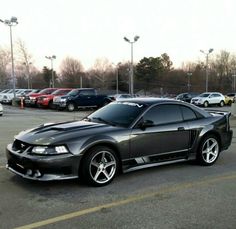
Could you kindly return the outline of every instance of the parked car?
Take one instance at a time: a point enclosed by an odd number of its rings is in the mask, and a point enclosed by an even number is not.
[[[193,98],[199,95],[199,93],[182,93],[178,95],[177,94],[176,99],[179,100],[186,102],[189,102],[190,103],[192,98]]]
[[[95,89],[93,88],[80,88],[78,89],[74,89],[66,95],[60,97],[60,100],[58,104],[58,108],[61,109],[66,109],[69,111],[73,111],[79,108],[89,107],[94,108],[101,107],[111,102],[111,99],[106,95],[99,95]]]
[[[51,94],[52,93],[57,90],[59,89],[57,88],[47,88],[45,89],[44,89],[40,91],[37,93],[32,93],[28,94],[25,98],[25,105],[28,106],[35,106],[37,105],[37,101],[38,97],[45,95]]]
[[[196,105],[201,106],[208,107],[210,105],[220,105],[218,106],[223,107],[225,105],[224,100],[225,102],[225,98],[223,94],[216,92],[207,92],[203,93],[198,96],[191,99],[191,103]]]
[[[4,115],[3,114],[3,107],[1,103],[0,104],[0,116]]]
[[[6,90],[2,90],[0,93],[0,102],[2,102],[3,97],[7,92],[11,90],[12,89],[4,89]]]
[[[25,89],[21,94],[16,96],[15,101],[15,103],[19,105],[21,104],[21,100],[22,100],[24,107],[25,105],[25,99],[28,94],[33,93],[37,93],[41,90],[39,89]]]
[[[53,102],[54,97],[56,96],[60,96],[68,94],[72,89],[70,88],[65,88],[63,89],[59,89],[50,94],[46,95],[39,96],[37,100],[37,103],[38,107],[44,107],[48,108],[47,107],[52,109],[54,107]]]
[[[112,101],[116,101],[129,98],[132,98],[133,96],[129,94],[116,94],[108,96]]]
[[[229,105],[230,105],[235,102],[236,97],[236,93],[227,93],[225,96],[226,104]]]
[[[196,160],[201,164],[207,166],[213,165],[217,160],[221,151],[225,150],[231,145],[232,135],[229,120],[230,113],[224,112],[208,112],[196,106],[175,100],[159,99],[136,99],[112,102],[80,121],[72,121],[55,124],[45,124],[33,129],[20,132],[14,139],[13,143],[8,145],[6,150],[7,162],[6,166],[10,171],[27,179],[46,181],[51,180],[59,180],[75,178],[80,178],[89,184],[100,186],[110,183],[118,172],[126,172],[141,168],[170,163]]]

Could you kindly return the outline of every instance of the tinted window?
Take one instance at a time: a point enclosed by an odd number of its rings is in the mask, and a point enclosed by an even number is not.
[[[141,104],[134,103],[128,102],[118,102],[116,103],[111,103],[108,105],[100,109],[88,116],[88,118],[95,122],[104,120],[108,122],[114,123],[114,124],[122,126],[127,127],[132,124],[134,120],[136,120],[139,115],[143,112],[146,107],[145,105]]]
[[[81,90],[79,94],[82,95],[86,95],[84,96],[91,95],[95,95],[95,94],[94,90],[82,90],[82,92]]]
[[[144,116],[144,120],[148,120],[153,122],[154,125],[158,125],[162,124],[178,122],[183,121],[181,111],[178,105],[159,105],[150,109]]]
[[[183,106],[181,106],[182,114],[183,112],[183,117],[185,121],[192,120],[196,119],[197,117],[194,111],[191,109],[187,107]]]
[[[218,94],[212,94],[212,97],[220,97],[222,95]]]

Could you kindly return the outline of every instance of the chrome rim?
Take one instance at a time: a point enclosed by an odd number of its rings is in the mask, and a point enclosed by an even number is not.
[[[202,151],[203,160],[207,163],[211,163],[215,161],[217,159],[219,152],[219,146],[217,140],[213,138],[208,138],[210,139],[207,139],[203,146]]]
[[[115,175],[116,169],[116,160],[114,156],[108,151],[101,151],[96,154],[95,155],[92,159],[89,166],[89,171],[91,176],[94,181],[100,184],[103,184],[110,181],[113,177]]]
[[[68,109],[69,111],[73,111],[74,110],[74,106],[71,102],[69,105],[68,103]]]

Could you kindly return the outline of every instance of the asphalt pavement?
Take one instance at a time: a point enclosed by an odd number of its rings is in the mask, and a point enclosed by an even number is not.
[[[236,137],[236,117],[231,116],[230,123],[234,133],[232,144],[230,148],[221,154],[215,165],[208,167],[204,167],[191,163],[181,163],[146,169],[120,175],[113,182],[107,186],[99,188],[89,187],[82,184],[77,180],[48,182],[38,182],[26,180],[11,173],[5,169],[5,148],[19,131],[33,127],[46,122],[65,121],[73,119],[81,119],[91,112],[90,110],[71,113],[46,110],[28,109],[21,110],[17,108],[5,106],[5,113],[0,119],[0,193],[1,197],[0,206],[0,229],[19,228],[23,229],[32,228],[58,229],[63,228],[75,229],[80,228],[84,229],[97,228],[131,228],[190,229],[236,229],[236,223]],[[230,110],[227,107],[217,109]]]

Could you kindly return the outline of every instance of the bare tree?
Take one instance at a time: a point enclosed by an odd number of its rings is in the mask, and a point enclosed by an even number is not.
[[[104,58],[99,58],[101,59],[96,59],[94,66],[89,71],[89,76],[92,85],[96,85],[102,89],[111,89],[114,79],[114,74],[115,74],[113,65],[108,59]]]
[[[61,84],[67,87],[78,87],[80,84],[80,87],[83,87],[83,85],[84,69],[80,61],[70,57],[66,57],[62,62],[60,68],[61,80]]]
[[[17,47],[17,53],[18,61],[18,65],[23,66],[21,65],[25,66],[21,68],[22,67],[18,68],[23,70],[22,71],[20,74],[21,79],[22,77],[22,75],[26,75],[27,81],[27,87],[30,88],[31,86],[30,68],[30,66],[32,63],[32,55],[29,53],[27,48],[25,42],[20,39],[18,39],[16,43]]]
[[[9,74],[8,70],[8,66],[10,62],[11,59],[10,52],[7,48],[1,48],[0,46],[0,84],[2,88],[8,87],[6,86],[9,84],[9,80],[8,76]]]

